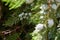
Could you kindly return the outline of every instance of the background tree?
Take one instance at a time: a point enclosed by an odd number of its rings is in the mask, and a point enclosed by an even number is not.
[[[60,26],[59,28],[60,24],[60,1],[58,0],[0,0],[0,32],[1,40],[60,40],[60,35],[59,37],[60,31]]]

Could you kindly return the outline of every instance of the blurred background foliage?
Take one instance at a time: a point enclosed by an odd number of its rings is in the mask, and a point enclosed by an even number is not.
[[[1,35],[0,39],[3,40],[60,40],[60,0],[0,0],[0,37]]]

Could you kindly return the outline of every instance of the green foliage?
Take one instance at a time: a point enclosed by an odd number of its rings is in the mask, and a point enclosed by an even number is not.
[[[40,22],[40,17],[39,13],[35,13],[37,14],[32,15],[31,19],[30,17],[30,22],[31,22],[35,24],[41,23]]]
[[[20,12],[20,10],[15,10],[15,12],[12,12],[12,16],[11,14],[8,16],[6,17],[8,17],[7,20],[6,19],[3,25],[6,26],[12,26],[13,24],[17,24],[20,20],[19,16]]]
[[[21,22],[22,28],[23,28],[23,30],[21,30],[23,32],[23,35],[25,35],[23,38],[27,38],[25,40],[30,40],[31,39],[31,40],[47,40],[48,39],[48,40],[60,40],[60,33],[57,31],[58,29],[57,29],[57,25],[60,24],[60,23],[57,23],[57,18],[59,17],[60,18],[60,8],[59,7],[57,8],[58,5],[60,5],[59,3],[54,0],[54,1],[51,1],[51,3],[49,3],[50,0],[48,1],[47,0],[35,0],[32,3],[28,4],[29,0],[28,1],[27,4],[25,2],[26,2],[26,0],[2,0],[2,2],[5,2],[5,5],[7,5],[9,7],[9,10],[11,10],[9,15],[7,14],[5,15],[7,19],[4,20],[2,24],[3,24],[3,25],[5,27],[5,26],[12,26],[13,24],[15,24],[14,26],[19,23],[19,26],[20,26],[20,23],[19,22]],[[30,32],[29,33],[26,30],[29,30],[27,27],[25,27],[25,24],[27,26],[30,23],[34,24],[35,26],[36,24],[40,24],[40,25],[38,25],[38,26],[36,30],[36,26],[34,31],[37,30],[36,32],[33,32],[31,33],[32,36],[29,35]],[[19,34],[16,33],[13,34],[8,36],[7,36],[7,40],[16,40],[19,35]],[[32,13],[32,15],[31,16],[29,16],[29,13]],[[15,9],[15,11],[12,10],[10,9]],[[30,29],[31,25],[30,26],[28,26]],[[56,5],[52,5],[52,4],[56,4]],[[20,18],[24,20],[20,20]],[[46,7],[46,5],[48,6]],[[56,8],[54,8],[55,6]],[[12,13],[11,11],[13,11]],[[7,17],[6,15],[8,15]],[[60,22],[60,21],[58,21],[58,22]],[[42,31],[41,29],[43,29]],[[26,36],[25,34],[27,34]],[[32,37],[32,39],[30,37]],[[55,37],[57,37],[57,39]],[[40,8],[40,7],[42,7]],[[17,8],[19,8],[17,9]],[[24,13],[22,14],[22,13]],[[28,13],[26,14],[26,13]],[[21,16],[21,15],[23,15]],[[53,25],[51,26],[51,25]],[[27,28],[25,29],[25,28]],[[38,32],[38,31],[40,31]],[[26,32],[24,33],[24,32]],[[31,36],[29,37],[29,36]],[[48,38],[46,39],[46,38]],[[25,4],[24,3],[25,3]],[[57,5],[57,6],[56,5]],[[8,12],[9,13],[9,12]],[[20,15],[20,16],[19,15]],[[25,15],[26,15],[26,16]],[[3,16],[4,17],[4,16]],[[3,19],[3,18],[2,18]],[[51,20],[52,19],[52,20]],[[60,20],[60,19],[59,20]],[[21,22],[22,21],[22,22]],[[42,24],[42,25],[41,25]],[[32,26],[33,27],[33,26]],[[41,31],[40,30],[41,30]],[[22,34],[21,34],[22,35]],[[47,36],[47,37],[46,37]]]
[[[18,35],[20,34],[17,33],[7,36],[6,40],[18,40],[16,39],[20,36]]]
[[[34,3],[30,4],[32,5],[32,9],[30,10],[35,11],[41,10],[39,9],[42,3],[43,4],[44,3],[48,0],[35,0]],[[34,5],[33,6],[33,4],[34,4]]]
[[[5,5],[9,5],[10,9],[9,7],[9,10],[18,8],[19,7],[26,1],[24,0],[3,0],[1,1],[6,2]]]

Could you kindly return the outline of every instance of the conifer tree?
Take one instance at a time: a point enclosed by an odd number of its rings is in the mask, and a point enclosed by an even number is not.
[[[0,0],[0,39],[3,40],[60,40],[60,0]]]

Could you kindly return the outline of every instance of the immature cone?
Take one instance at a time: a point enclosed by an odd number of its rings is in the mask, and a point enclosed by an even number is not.
[[[35,30],[37,30],[41,31],[42,30],[44,25],[42,24],[37,24],[35,28]]]
[[[60,0],[56,0],[56,2],[60,2]]]
[[[35,0],[26,0],[26,4],[30,4]]]
[[[52,27],[54,24],[54,20],[52,19],[48,19],[48,27]]]
[[[56,4],[52,4],[52,6],[51,7],[56,10],[57,9],[57,5]]]

